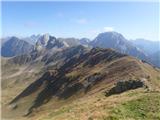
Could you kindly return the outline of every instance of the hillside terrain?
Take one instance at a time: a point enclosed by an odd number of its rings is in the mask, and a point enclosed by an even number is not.
[[[4,119],[27,120],[48,120],[52,119],[59,120],[103,120],[124,118],[129,119],[160,119],[159,113],[160,109],[159,107],[160,79],[160,70],[141,60],[116,51],[112,49],[107,49],[97,48],[89,49],[83,46],[65,47],[61,46],[55,51],[54,47],[60,44],[54,44],[50,50],[46,49],[49,47],[43,47],[43,49],[37,51],[37,49],[29,54],[22,55],[11,58],[2,58],[2,116]]]
[[[2,9],[0,16],[2,21],[0,33],[1,47],[0,63],[1,69],[1,107],[0,120],[160,120],[160,53],[159,18],[159,0],[144,0],[134,2],[115,0],[112,3],[111,0],[102,0],[98,1],[86,0],[33,0],[1,0],[0,5]]]

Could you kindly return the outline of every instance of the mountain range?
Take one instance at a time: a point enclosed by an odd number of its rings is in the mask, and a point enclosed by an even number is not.
[[[159,42],[154,42],[142,39],[139,39],[130,41],[125,38],[122,34],[115,32],[107,32],[103,33],[100,33],[95,39],[91,40],[87,38],[78,39],[74,38],[55,38],[48,34],[40,35],[33,35],[30,37],[22,39],[17,39],[19,38],[12,37],[2,44],[2,53],[1,55],[5,57],[12,57],[21,54],[27,53],[33,51],[33,45],[35,49],[40,49],[45,47],[47,49],[53,48],[56,49],[62,47],[70,47],[80,45],[82,45],[89,48],[99,47],[102,48],[112,48],[122,53],[130,55],[146,61],[151,64],[155,66],[160,67],[160,64],[158,60],[156,59],[158,59],[160,55],[159,50]],[[11,47],[7,47],[8,44],[12,44]],[[153,58],[152,56],[158,56]]]
[[[160,43],[157,41],[153,41],[142,39],[138,39],[130,41],[136,46],[140,48],[142,50],[144,51],[142,52],[145,52],[149,54],[152,54],[157,52],[158,50],[159,52],[160,47]]]
[[[159,57],[156,56],[159,52],[155,54],[150,54],[133,43],[133,41],[129,41],[119,33],[115,32],[106,32],[104,33],[100,33],[95,39],[91,40],[84,38],[80,39],[72,38],[57,38],[48,34],[33,36],[35,42],[27,42],[27,39],[20,39],[16,37],[11,37],[4,42],[1,49],[3,53],[1,57],[2,79],[2,118],[6,119],[25,120],[85,120],[96,120],[131,119],[135,120],[138,119],[159,119],[160,105],[160,81],[160,70],[155,63],[159,63]]]

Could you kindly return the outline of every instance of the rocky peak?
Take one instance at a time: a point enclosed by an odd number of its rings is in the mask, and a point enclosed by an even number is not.
[[[103,43],[110,44],[113,46],[115,45],[113,44],[123,44],[121,43],[126,42],[126,40],[122,34],[115,32],[103,32],[105,33],[100,33],[95,39],[93,42],[93,43],[97,42],[96,43],[98,42],[100,44],[105,44]]]
[[[35,45],[36,50],[48,49],[57,48],[67,47],[63,42],[55,38],[55,37],[48,34],[44,34],[44,35],[40,37],[36,43],[36,47]]]
[[[63,42],[60,41],[55,38],[56,37],[49,36],[49,39],[46,46],[46,49],[52,49],[53,47],[60,48],[64,46]]]
[[[18,55],[29,53],[33,50],[33,45],[32,45],[29,43],[23,40],[16,37],[11,37],[10,39],[3,43],[1,50],[1,55],[5,57],[12,57]]]
[[[36,45],[38,45],[44,47],[47,45],[49,38],[49,34],[45,34],[43,35],[37,40]]]
[[[119,51],[119,52],[130,55],[136,57],[140,59],[147,60],[147,56],[139,49],[138,49],[129,41],[121,34],[116,32],[103,32],[105,33],[100,33],[90,44],[94,47],[108,48],[112,48]]]

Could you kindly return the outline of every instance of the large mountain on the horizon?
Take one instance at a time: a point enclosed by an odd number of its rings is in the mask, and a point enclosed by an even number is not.
[[[124,53],[141,59],[147,60],[147,54],[146,54],[138,48],[136,47],[121,34],[116,32],[104,32],[106,33],[101,33],[90,43],[93,47],[108,48],[112,48],[122,53]]]
[[[12,38],[8,38],[8,40],[3,43],[1,47],[1,56],[6,57],[11,57],[15,56],[29,53],[33,50],[34,46],[27,42],[16,37],[10,37]]]

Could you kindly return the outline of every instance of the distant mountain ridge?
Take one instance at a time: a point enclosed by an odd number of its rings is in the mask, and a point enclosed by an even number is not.
[[[33,50],[34,46],[27,42],[16,37],[11,37],[11,38],[2,44],[1,51],[1,56],[7,57],[11,57],[23,54],[29,53]]]
[[[96,38],[91,41],[90,39],[86,38],[79,39],[73,38],[57,38],[48,34],[40,35],[33,35],[29,37],[28,36],[28,41],[30,41],[28,44],[27,40],[27,38],[21,40],[27,42],[26,46],[30,45],[30,42],[33,41],[31,45],[33,48],[29,52],[34,50],[39,51],[44,51],[48,50],[48,54],[49,53],[69,47],[78,46],[78,45],[82,45],[89,48],[97,47],[104,48],[112,48],[122,53],[130,55],[146,61],[155,65],[159,67],[159,63],[156,62],[158,57],[157,56],[154,60],[152,57],[156,55],[154,55],[150,54],[152,50],[153,54],[154,54],[158,52],[159,47],[156,41],[154,44],[153,42],[149,42],[145,40],[140,41],[142,40],[131,41],[127,40],[123,35],[117,32],[103,32],[105,33],[100,33]],[[10,56],[12,57],[18,55],[21,53],[20,49],[19,49],[15,47],[14,49],[15,51],[19,51],[19,53],[17,52],[14,54]],[[7,42],[11,42],[10,37],[10,39],[3,43],[3,50],[5,47]],[[13,45],[12,47],[8,47],[8,49],[7,51],[13,52],[11,48],[14,47]],[[24,51],[25,49],[22,51],[23,54],[28,53],[28,50]],[[4,51],[2,55],[7,57],[7,54],[6,56]],[[149,47],[150,43],[152,43],[151,46],[150,45]],[[153,48],[153,50],[150,49]]]
[[[130,41],[137,47],[141,49],[144,53],[148,54],[149,58],[150,58],[150,62],[154,64],[156,66],[160,67],[160,42],[158,41],[151,41],[143,39],[138,39]]]
[[[158,41],[152,41],[144,39],[137,39],[135,40],[131,40],[132,43],[136,46],[142,50],[144,51],[142,52],[145,52],[149,54],[152,54],[160,50],[160,42]]]

